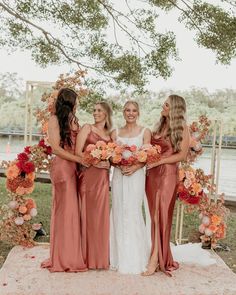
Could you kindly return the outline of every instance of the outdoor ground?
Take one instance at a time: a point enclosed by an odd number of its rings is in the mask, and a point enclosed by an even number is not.
[[[44,229],[49,233],[50,221],[51,192],[51,184],[37,183],[35,189],[31,197],[34,198],[37,204],[38,214],[34,220],[36,222],[43,222]],[[235,241],[236,233],[236,206],[228,206],[231,211],[230,216],[228,220],[228,224],[227,237],[219,243],[226,245],[230,248],[230,251],[216,251],[220,256],[231,269],[236,273],[236,239]],[[198,242],[198,232],[199,220],[196,213],[187,214],[186,212],[184,219],[184,229],[183,238],[188,237],[190,242]],[[5,243],[0,241],[0,269],[3,264],[9,252],[12,247]],[[0,206],[8,202],[7,195],[5,188],[5,178],[0,178]],[[40,239],[38,242],[49,242],[49,236]],[[173,224],[173,229],[176,227]],[[173,238],[174,229],[172,235]]]

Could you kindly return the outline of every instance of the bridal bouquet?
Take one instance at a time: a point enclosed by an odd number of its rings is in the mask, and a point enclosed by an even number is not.
[[[106,143],[103,141],[97,141],[96,144],[89,144],[86,148],[83,154],[84,161],[90,165],[97,164],[101,161],[106,161],[110,159],[112,157],[114,148],[115,148],[116,144],[111,142],[107,143]]]
[[[134,164],[138,161],[137,159],[137,155],[136,153],[138,149],[137,150],[137,146],[133,145],[129,146],[130,145],[120,145],[115,143],[115,146],[112,154],[111,161],[113,163],[119,165],[130,166]]]
[[[111,158],[112,163],[125,166],[129,166],[133,165],[137,163],[146,163],[157,162],[160,158],[160,154],[161,150],[160,146],[145,145],[140,148],[139,148],[135,145],[117,145],[114,149],[113,154]]]

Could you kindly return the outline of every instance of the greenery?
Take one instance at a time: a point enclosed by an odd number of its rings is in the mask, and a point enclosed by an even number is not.
[[[221,0],[220,5],[213,4],[208,1],[200,0],[185,1],[181,0],[148,0],[144,1],[132,0],[127,0],[121,5],[108,0],[78,0],[74,1],[50,0],[39,1],[35,0],[18,0],[16,1],[0,1],[1,20],[0,35],[0,46],[7,48],[11,51],[17,48],[30,51],[33,59],[41,65],[68,63],[76,65],[80,69],[87,69],[91,72],[95,71],[98,79],[102,79],[108,83],[110,87],[118,86],[123,87],[132,86],[137,89],[142,90],[148,80],[149,76],[168,78],[172,72],[170,64],[171,59],[178,60],[175,32],[161,27],[160,17],[167,14],[176,15],[177,19],[173,17],[172,20],[183,24],[187,30],[193,31],[195,35],[195,41],[198,45],[211,50],[215,53],[217,61],[228,65],[236,55],[236,34],[235,1],[229,0]]]
[[[43,222],[43,226],[48,234],[46,237],[42,237],[38,239],[38,242],[49,242],[50,222],[51,193],[51,184],[36,183],[36,187],[32,195],[35,200],[37,204],[38,210],[38,214],[33,221],[37,222]],[[219,254],[226,263],[230,266],[235,273],[236,271],[236,245],[235,241],[236,229],[236,208],[232,206],[231,211],[231,215],[228,221],[227,237],[222,243],[226,244],[230,247],[231,251],[229,252],[219,252]],[[187,237],[190,241],[195,242],[199,242],[199,235],[198,231],[199,221],[198,217],[196,213],[186,213],[184,219],[183,238]],[[0,241],[0,268],[5,260],[7,255],[12,247],[4,242]],[[0,178],[0,206],[7,203],[7,193],[5,187],[5,178]],[[174,241],[174,230],[172,230],[172,241]],[[173,229],[175,229],[175,217],[174,215]]]
[[[211,119],[222,119],[224,122],[224,135],[236,135],[236,120],[235,116],[236,110],[236,90],[230,89],[220,90],[210,93],[207,89],[191,88],[190,90],[182,91],[175,91],[186,99],[188,110],[188,121],[191,122],[201,115],[206,115]],[[174,92],[171,90],[167,90],[156,93],[150,92],[142,94],[137,93],[131,94],[124,93],[119,95],[101,96],[93,92],[88,100],[84,100],[78,109],[78,116],[80,124],[91,123],[93,120],[91,113],[94,101],[101,100],[101,98],[107,99],[113,104],[114,114],[114,126],[119,126],[123,123],[122,106],[125,100],[132,98],[136,100],[140,103],[141,109],[140,123],[151,128],[159,118],[162,105],[167,96]],[[21,81],[15,73],[11,74],[10,73],[0,74],[0,103],[0,129],[13,130],[24,130],[25,104],[25,94],[23,88],[18,87]],[[39,108],[44,105],[40,100],[42,94],[50,89],[40,87],[36,87],[34,92],[33,109]],[[38,130],[38,125],[34,116],[33,118],[33,127],[34,131]]]

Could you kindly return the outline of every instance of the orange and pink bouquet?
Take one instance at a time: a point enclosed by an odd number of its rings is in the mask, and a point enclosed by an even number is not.
[[[97,164],[101,161],[107,161],[112,157],[114,148],[115,148],[116,144],[111,142],[107,143],[106,143],[103,141],[97,141],[96,144],[90,144],[88,145],[83,153],[83,157],[85,162],[91,165],[96,164]]]
[[[226,224],[227,218],[229,214],[229,210],[224,205],[224,194],[222,194],[219,199],[215,202],[215,201],[210,199],[205,195],[201,200],[199,207],[200,215],[199,213],[199,218],[201,221],[199,228],[200,233],[202,233],[201,238],[202,242],[211,242],[211,246],[214,248],[218,240],[225,238],[227,225]]]
[[[211,177],[209,176],[204,175],[204,173],[202,169],[196,169],[196,170],[189,165],[187,164],[184,165],[182,164],[179,170],[179,182],[177,190],[177,195],[181,201],[182,201],[187,204],[192,205],[198,205],[201,199],[204,194],[204,188],[208,188],[209,190],[210,185],[210,181],[209,181]]]
[[[114,149],[113,155],[111,158],[111,160],[114,164],[126,166],[130,166],[137,163],[150,163],[151,161],[155,162],[159,160],[160,158],[160,154],[161,150],[159,146],[145,145],[140,148],[139,148],[135,145],[120,145],[116,144],[116,146]]]
[[[159,161],[161,157],[161,147],[160,145],[156,145],[146,144],[142,146],[140,152],[144,152],[146,155],[146,163],[154,163]]]

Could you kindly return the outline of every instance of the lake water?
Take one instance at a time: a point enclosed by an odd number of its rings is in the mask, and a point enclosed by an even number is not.
[[[219,193],[225,193],[226,199],[231,200],[236,200],[236,149],[222,149],[221,156],[220,168],[219,183]],[[8,143],[8,139],[5,137],[0,137],[0,160],[13,160],[16,156],[16,154],[22,152],[24,148],[24,144],[23,140],[12,139],[10,145]],[[202,168],[206,174],[210,174],[211,164],[211,149],[206,147],[204,152],[197,162],[193,165],[197,168]],[[34,144],[38,142],[33,142]]]

